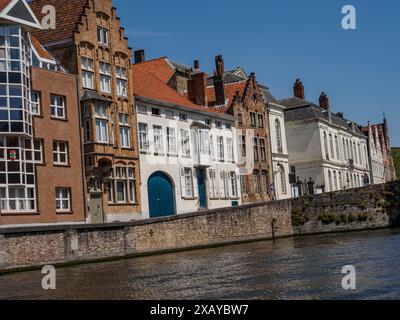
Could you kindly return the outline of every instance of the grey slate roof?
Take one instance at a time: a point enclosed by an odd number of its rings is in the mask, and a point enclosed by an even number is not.
[[[346,128],[350,131],[353,131],[352,123],[354,123],[355,134],[364,135],[363,134],[359,126],[355,123],[329,111],[328,112],[319,106],[311,102],[306,101],[295,97],[291,97],[291,98],[280,100],[280,104],[285,107],[285,121],[289,122],[292,121],[304,120],[321,119],[329,121],[329,117],[334,125],[340,126]]]
[[[266,104],[271,103],[280,104],[280,103],[272,94],[270,90],[267,86],[261,85],[259,85],[262,95],[263,93],[264,100]]]
[[[189,66],[183,64],[172,60],[170,59],[168,59],[168,60],[178,72],[185,73],[188,71],[193,71],[193,68]]]
[[[239,82],[244,80],[243,78],[238,76],[234,74],[229,72],[225,72],[223,78],[224,84],[229,84]],[[214,76],[211,76],[207,78],[207,86],[212,86],[214,85],[213,80]]]

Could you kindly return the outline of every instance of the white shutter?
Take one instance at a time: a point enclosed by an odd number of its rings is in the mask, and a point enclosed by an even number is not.
[[[193,169],[195,170],[192,170],[193,173],[192,178],[193,184],[192,182],[193,188],[193,192],[194,198],[198,198],[199,196],[198,187],[197,170]]]
[[[225,190],[224,177],[224,173],[225,172],[221,171],[219,173],[219,184],[220,194],[220,198],[225,198]]]
[[[184,198],[186,197],[186,185],[185,174],[185,170],[183,167],[180,171],[181,188],[181,197]]]
[[[226,172],[226,179],[228,187],[229,193],[229,197],[233,197],[233,193],[231,181],[230,172]]]

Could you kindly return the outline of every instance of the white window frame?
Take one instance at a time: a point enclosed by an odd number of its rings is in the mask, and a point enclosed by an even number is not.
[[[167,127],[167,150],[168,154],[173,154],[173,155],[177,153],[176,136],[176,129],[172,127]]]
[[[139,129],[139,147],[141,151],[147,151],[149,148],[149,141],[148,124],[146,123],[139,123],[138,127]]]
[[[131,135],[130,137],[131,128],[129,120],[129,114],[120,113],[118,114],[120,133],[120,143],[122,148],[130,148],[131,146]]]
[[[191,153],[190,136],[189,130],[183,129],[181,129],[180,132],[181,138],[182,156],[185,157],[190,157]]]
[[[162,154],[164,151],[163,134],[163,130],[162,126],[157,125],[153,125],[153,137],[154,149],[154,153],[158,154]]]
[[[31,91],[31,111],[32,115],[40,116],[41,114],[41,96],[40,92],[36,91]]]
[[[61,188],[56,188],[56,212],[59,213],[68,213],[72,211],[71,208],[71,189],[69,188],[59,187]],[[65,190],[67,195],[66,197],[64,194]],[[59,209],[58,207],[58,203],[60,203]],[[67,206],[64,206],[65,203],[67,203]]]
[[[53,163],[56,165],[67,166],[69,163],[68,146],[68,142],[64,141],[53,141]],[[61,161],[61,156],[64,155],[65,157],[65,162]],[[64,151],[61,151],[61,146],[64,145]]]
[[[51,117],[53,118],[62,119],[66,119],[66,100],[64,96],[59,95],[51,94],[50,98],[51,108]],[[59,115],[61,110],[61,115]]]
[[[111,93],[111,76],[110,69],[111,71],[111,66],[109,63],[103,62],[99,62],[99,66],[100,84],[100,90],[105,93]]]
[[[99,44],[107,46],[109,45],[109,30],[106,28],[99,26],[97,26],[97,40]]]
[[[82,80],[82,84],[83,88],[90,89],[94,89],[94,69],[93,67],[94,61],[92,58],[86,57],[81,57]]]

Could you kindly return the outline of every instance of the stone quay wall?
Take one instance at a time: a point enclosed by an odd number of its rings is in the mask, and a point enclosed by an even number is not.
[[[251,241],[265,240],[289,236],[395,227],[400,225],[400,181],[381,185],[280,201],[244,205],[236,208],[228,208],[136,222],[98,225],[82,225],[0,228],[0,273],[29,268],[38,268],[44,265],[61,265],[113,259],[194,249]]]

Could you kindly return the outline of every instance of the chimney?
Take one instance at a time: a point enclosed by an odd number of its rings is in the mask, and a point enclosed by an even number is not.
[[[207,76],[204,72],[194,73],[191,78],[188,82],[188,96],[189,100],[193,102],[194,104],[203,106],[207,106],[207,96],[206,92],[207,88]]]
[[[300,99],[304,100],[305,98],[305,92],[304,87],[301,80],[297,78],[293,88],[294,90],[294,96]]]
[[[324,109],[325,111],[329,111],[329,99],[325,92],[322,92],[320,96],[319,101],[320,107]]]
[[[216,100],[216,105],[219,106],[225,105],[225,90],[223,78],[224,74],[224,61],[222,55],[218,55],[215,59],[216,68],[215,72],[214,81],[214,85]]]
[[[145,51],[141,49],[142,50],[137,50],[134,52],[134,56],[135,64],[136,64],[140,63],[145,62]]]
[[[196,71],[200,69],[200,61],[198,60],[194,60],[194,70]]]
[[[338,112],[336,115],[341,118],[343,119],[344,117],[344,113],[342,112]]]

